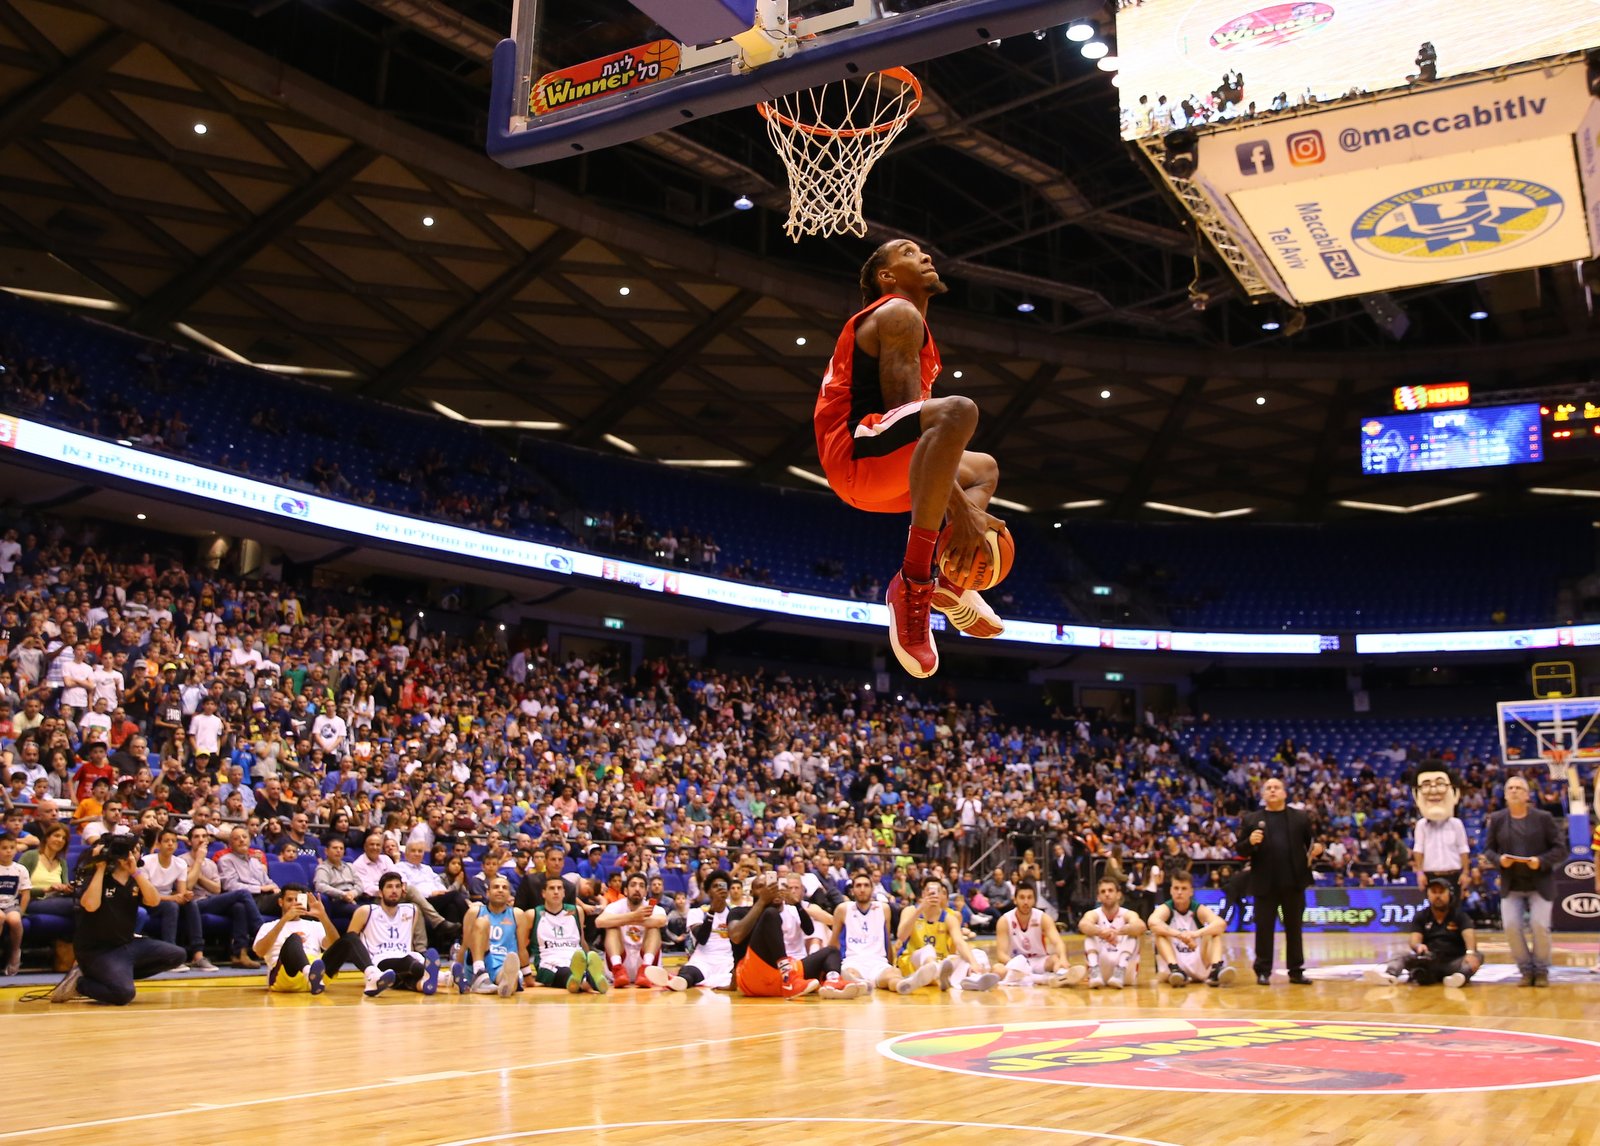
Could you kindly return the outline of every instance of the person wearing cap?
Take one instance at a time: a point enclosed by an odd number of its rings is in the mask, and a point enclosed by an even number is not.
[[[1365,971],[1363,978],[1373,982],[1396,984],[1407,974],[1414,985],[1440,984],[1458,988],[1465,985],[1483,964],[1472,919],[1454,902],[1455,882],[1447,873],[1428,876],[1426,891],[1429,906],[1416,917],[1407,950],[1391,959],[1383,971]]]

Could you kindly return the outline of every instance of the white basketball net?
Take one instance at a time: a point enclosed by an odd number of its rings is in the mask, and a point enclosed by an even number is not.
[[[788,170],[791,188],[790,211],[784,230],[797,243],[802,235],[867,234],[863,213],[863,187],[872,168],[905,127],[921,103],[920,83],[905,69],[895,68],[844,79],[761,103],[757,108],[765,118],[770,138]]]

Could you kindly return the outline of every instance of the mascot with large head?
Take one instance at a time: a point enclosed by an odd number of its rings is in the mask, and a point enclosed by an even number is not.
[[[1431,760],[1418,765],[1411,771],[1410,782],[1415,804],[1423,817],[1435,824],[1442,824],[1454,817],[1461,794],[1460,781],[1443,762]]]

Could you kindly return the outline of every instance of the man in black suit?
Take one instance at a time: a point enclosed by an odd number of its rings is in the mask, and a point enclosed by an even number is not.
[[[1303,811],[1287,806],[1287,790],[1283,780],[1273,777],[1263,784],[1264,810],[1246,813],[1241,819],[1240,853],[1250,861],[1256,932],[1255,968],[1258,985],[1268,985],[1272,971],[1276,924],[1281,912],[1286,941],[1286,960],[1291,984],[1309,984],[1304,972],[1302,928],[1305,889],[1312,884],[1310,864],[1322,851],[1322,844],[1313,842],[1309,819]]]

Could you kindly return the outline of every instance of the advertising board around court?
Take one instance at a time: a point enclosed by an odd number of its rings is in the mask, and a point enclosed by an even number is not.
[[[1426,909],[1426,896],[1413,885],[1377,888],[1311,888],[1306,891],[1306,904],[1302,917],[1306,932],[1407,932],[1418,913]],[[1227,920],[1231,929],[1252,929],[1254,925],[1254,907],[1252,899],[1235,902],[1222,890],[1196,889],[1195,901],[1211,907]]]
[[[1600,218],[1589,199],[1600,187],[1600,156],[1589,126],[1597,121],[1584,67],[1570,64],[1293,115],[1238,123],[1203,132],[1199,138],[1197,183],[1247,232],[1294,303],[1301,304],[1590,258],[1600,252]]]

